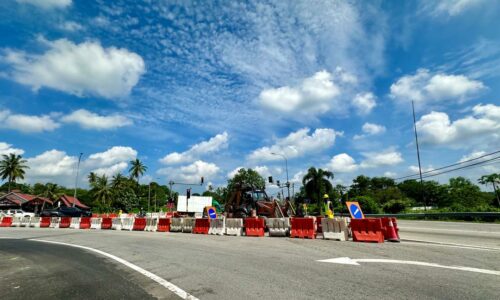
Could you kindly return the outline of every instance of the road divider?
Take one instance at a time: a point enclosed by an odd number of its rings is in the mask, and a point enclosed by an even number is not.
[[[39,217],[31,217],[30,220],[28,227],[39,228],[40,226],[41,218]]]
[[[226,235],[235,236],[241,236],[243,233],[243,219],[239,218],[229,218],[225,220],[226,226]]]
[[[122,230],[122,219],[120,218],[113,218],[112,221],[112,225],[111,229],[116,230]]]
[[[91,218],[89,217],[81,217],[80,219],[80,223],[79,228],[82,229],[90,229],[91,227]]]
[[[182,232],[187,233],[191,233],[193,232],[193,228],[195,223],[195,218],[184,218],[182,226]]]
[[[290,232],[290,219],[288,218],[268,218],[266,221],[266,225],[269,231],[269,236],[286,237]]]
[[[367,218],[363,219],[352,219],[350,224],[354,242],[369,242],[384,243],[384,237],[381,219],[372,219]]]
[[[194,226],[192,232],[194,234],[208,234],[210,227],[209,219],[207,218],[196,218],[195,221]]]
[[[133,230],[134,222],[134,217],[124,217],[126,218],[121,218],[122,226],[122,230],[132,231]]]
[[[265,225],[265,220],[262,218],[252,217],[250,218],[245,218],[244,222],[245,226],[245,230],[246,236],[264,237]]]
[[[173,232],[182,232],[184,220],[183,218],[171,218],[171,222],[170,231]]]
[[[144,230],[146,226],[146,218],[135,218],[134,221],[133,230],[136,231],[144,231]]]
[[[20,227],[22,221],[22,217],[13,217],[12,220],[11,227]]]
[[[156,232],[157,230],[158,218],[156,217],[152,217],[150,218],[146,218],[146,226],[145,231]]]
[[[50,224],[49,228],[59,228],[60,218],[58,217],[51,217]]]
[[[170,231],[171,219],[169,218],[160,218],[158,221],[157,227],[157,231],[160,232],[168,232]]]
[[[226,231],[225,220],[224,218],[216,218],[214,219],[210,219],[210,226],[208,234],[213,235],[224,235]]]
[[[348,229],[346,220],[342,218],[336,218],[332,219],[326,218],[321,219],[322,229],[322,233],[323,239],[329,239],[343,241],[348,241]]]
[[[108,217],[103,217],[102,220],[101,225],[101,229],[106,230],[108,230],[112,228],[112,218]]]
[[[94,229],[101,229],[102,218],[98,217],[92,217],[91,220],[91,227],[89,228]]]
[[[80,227],[80,218],[78,217],[73,217],[71,220],[71,222],[69,228],[74,229],[79,229]]]
[[[69,217],[61,217],[60,219],[59,228],[69,228],[71,223],[71,219],[73,218]]]
[[[1,221],[0,226],[1,227],[11,227],[13,221],[11,216],[4,216]]]
[[[316,237],[316,221],[314,217],[297,218],[295,218],[297,217],[291,218],[291,228],[290,237],[295,238],[304,238],[315,239]]]

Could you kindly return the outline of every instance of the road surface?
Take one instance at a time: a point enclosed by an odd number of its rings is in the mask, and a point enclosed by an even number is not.
[[[335,298],[364,299],[370,297],[388,299],[496,299],[500,293],[500,248],[492,247],[499,241],[489,241],[485,248],[412,242],[373,244],[316,240],[306,240],[283,238],[263,238],[197,235],[178,233],[167,233],[58,229],[0,228],[0,237],[27,240],[33,243],[32,239],[60,242],[88,247],[109,253],[154,274],[199,299],[330,299]],[[122,275],[154,297],[172,297],[172,292],[148,281],[136,275]],[[400,222],[402,238],[426,237],[426,230],[434,228],[431,224],[406,221]],[[435,241],[439,240],[438,234],[450,239],[446,242],[455,241],[455,235],[443,230],[428,235]],[[359,260],[359,264],[342,264],[319,261],[346,257],[351,260]],[[0,254],[5,255],[7,245],[16,248],[15,241],[0,238]],[[498,228],[480,225],[466,227],[472,231],[498,232]],[[106,270],[122,270],[126,274],[131,272],[114,261],[106,261],[117,266]],[[100,280],[106,276],[97,267],[93,275]],[[442,225],[440,221],[436,228],[449,229],[452,224]],[[11,292],[12,286],[1,286],[0,290]],[[61,245],[43,244],[47,247],[67,247]],[[1,285],[7,284],[2,277]]]

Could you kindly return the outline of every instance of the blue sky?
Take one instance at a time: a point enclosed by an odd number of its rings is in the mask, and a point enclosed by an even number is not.
[[[396,177],[414,173],[416,164],[411,115],[411,100],[415,100],[424,169],[430,169],[497,150],[500,145],[500,71],[500,4],[495,1],[468,0],[432,1],[281,1],[223,2],[28,0],[6,0],[0,3],[0,153],[16,152],[28,159],[27,183],[53,181],[71,187],[79,152],[83,152],[82,171],[111,175],[128,170],[128,162],[138,156],[149,168],[142,181],[197,181],[201,175],[216,186],[223,183],[239,167],[254,167],[263,175],[285,180],[284,160],[271,152],[288,156],[290,178],[298,182],[309,166],[329,169],[335,173],[335,183],[347,184],[358,174]],[[450,175],[463,175],[475,180],[479,175],[498,171],[498,163]],[[448,176],[434,178],[445,182]]]

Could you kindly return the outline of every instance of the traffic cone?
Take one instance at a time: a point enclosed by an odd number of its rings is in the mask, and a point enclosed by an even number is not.
[[[399,238],[396,232],[391,219],[389,219],[389,221],[388,225],[386,229],[387,237],[385,238],[389,241],[394,242],[400,242]]]

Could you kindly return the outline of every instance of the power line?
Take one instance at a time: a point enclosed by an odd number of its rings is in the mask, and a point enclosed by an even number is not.
[[[427,175],[422,178],[427,178],[436,176],[440,175],[454,171],[468,168],[476,166],[480,166],[486,163],[487,162],[493,161],[499,159],[500,159],[500,156],[497,157],[479,162],[465,166],[460,167],[453,169],[444,171],[439,173]],[[499,160],[498,162],[500,162]]]
[[[491,152],[475,158],[470,159],[460,162],[448,165],[442,167],[427,171],[421,173],[424,174],[433,173],[433,172],[448,168],[455,166],[464,164],[465,163],[480,159],[484,157],[490,156],[494,154],[500,153],[500,150],[496,150],[498,151]],[[417,174],[408,175],[394,179],[395,181],[399,181],[399,180],[411,177],[419,176],[419,173],[415,173]]]

